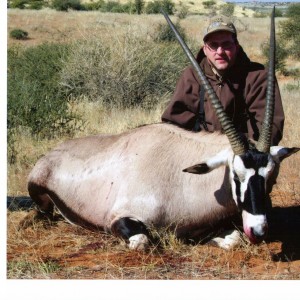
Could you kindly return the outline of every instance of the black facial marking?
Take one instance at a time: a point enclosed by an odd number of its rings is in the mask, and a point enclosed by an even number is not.
[[[269,154],[263,153],[255,149],[247,151],[247,153],[241,156],[241,158],[244,164],[247,169],[251,168],[257,170],[262,167],[266,167],[268,163],[269,159]]]
[[[268,165],[269,159],[269,154],[260,152],[258,150],[254,149],[246,152],[246,154],[242,155],[241,158],[244,164],[247,169],[254,169],[255,171],[259,169],[260,168],[265,167]]]
[[[241,191],[241,184],[239,179],[236,173],[234,171],[234,180],[236,187],[236,194],[238,203],[240,203]]]
[[[112,225],[111,229],[114,234],[121,237],[121,238],[128,239],[132,236],[136,235],[137,234],[142,234],[149,235],[148,232],[146,225],[142,222],[138,220],[134,220],[134,219],[127,217],[125,217],[118,220]]]
[[[266,195],[265,186],[265,178],[257,174],[253,175],[255,176],[250,177],[244,197],[244,201],[242,204],[243,209],[250,213],[254,215],[263,214],[265,213],[266,209],[266,204],[265,199]]]

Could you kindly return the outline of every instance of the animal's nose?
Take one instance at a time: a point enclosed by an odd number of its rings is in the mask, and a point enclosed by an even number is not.
[[[251,230],[252,234],[256,237],[256,239],[262,240],[267,234],[268,230],[268,226],[267,223],[264,223],[264,224],[257,226],[252,227]]]

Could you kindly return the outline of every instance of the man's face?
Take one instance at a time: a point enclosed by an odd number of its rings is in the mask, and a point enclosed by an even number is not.
[[[210,62],[215,68],[221,74],[234,64],[236,57],[238,52],[239,46],[234,40],[232,35],[230,32],[222,31],[218,31],[220,32],[211,33],[207,38],[205,42],[203,50],[207,58]]]

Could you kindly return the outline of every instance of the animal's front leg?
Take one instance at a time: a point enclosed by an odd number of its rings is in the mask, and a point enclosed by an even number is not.
[[[219,247],[223,249],[228,250],[232,249],[238,245],[240,244],[241,239],[241,235],[239,231],[235,229],[231,229],[233,230],[229,230],[225,231],[220,235],[219,236],[212,239],[207,243],[218,247]]]
[[[112,233],[120,237],[128,242],[128,247],[133,250],[141,250],[143,251],[147,249],[149,245],[149,238],[148,240],[149,233],[145,224],[137,219],[130,217],[124,217],[117,220],[112,224],[111,229]]]

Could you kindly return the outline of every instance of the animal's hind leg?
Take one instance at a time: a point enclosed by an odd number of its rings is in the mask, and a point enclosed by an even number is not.
[[[130,249],[137,250],[146,250],[149,244],[149,233],[145,224],[138,220],[134,218],[128,217],[124,217],[117,220],[112,224],[111,229],[112,233],[118,236],[127,241],[128,241],[128,246]]]
[[[35,209],[29,212],[25,218],[20,222],[19,227],[19,228],[23,228],[23,229],[33,225],[35,222],[44,221],[48,221],[50,224],[53,219],[54,205],[49,195],[45,189],[37,186],[33,184],[29,183],[28,188],[29,194],[32,199],[37,205],[38,209]]]

